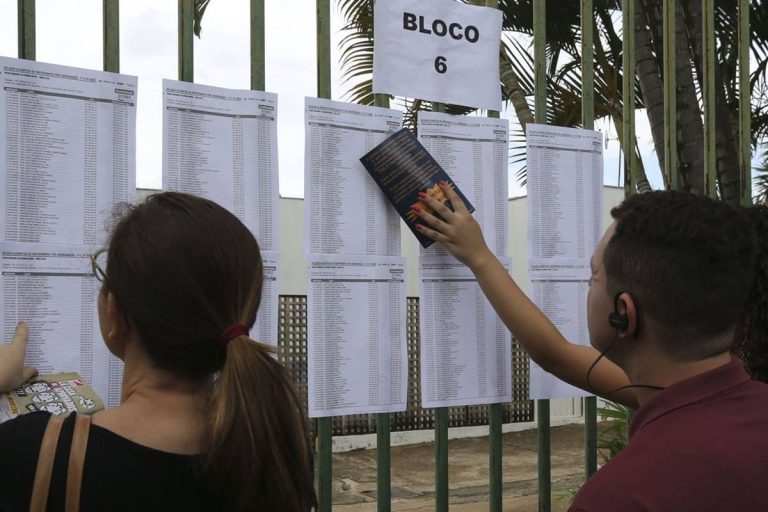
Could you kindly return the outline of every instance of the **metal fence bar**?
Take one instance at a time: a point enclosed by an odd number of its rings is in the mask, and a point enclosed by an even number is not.
[[[677,190],[678,186],[677,121],[677,115],[676,108],[677,104],[676,63],[676,14],[677,0],[664,0],[663,27],[663,76],[664,98],[664,152],[665,174],[670,190]]]
[[[446,407],[434,408],[435,450],[435,493],[436,497],[435,510],[438,512],[448,512],[449,506],[449,479],[448,446],[449,409]],[[435,112],[445,112],[444,105],[438,102],[434,102],[431,109]]]
[[[119,25],[119,0],[103,0],[103,70],[116,73],[119,73],[120,68]]]
[[[535,89],[535,121],[539,124],[547,124],[546,81],[546,0],[533,0],[533,22]],[[538,460],[538,489],[539,511],[544,512],[549,512],[551,508],[551,470],[550,405],[549,400],[537,400]]]
[[[391,416],[387,413],[378,413],[376,417],[377,453],[377,512],[390,512],[391,508],[391,438],[390,434],[391,428]]]
[[[503,484],[502,467],[503,451],[502,434],[503,412],[503,404],[499,403],[489,405],[488,419],[489,425],[489,506],[491,512],[502,512],[503,506]],[[485,0],[485,6],[498,9],[498,0]],[[493,118],[499,118],[501,114],[497,111],[488,111],[488,117]]]
[[[635,141],[635,90],[634,86],[635,68],[634,43],[635,35],[635,0],[622,0],[623,54],[623,89],[622,93],[623,103],[623,142],[622,146],[625,165],[625,196],[631,195],[637,188]]]
[[[582,125],[584,129],[594,129],[594,98],[593,25],[594,19],[593,0],[581,0],[581,27],[582,33],[581,44],[582,66]],[[585,475],[587,479],[597,470],[597,400],[595,396],[584,398],[585,443],[584,447],[585,453]]]
[[[331,20],[330,5],[330,0],[316,0],[317,26],[317,94],[319,98],[331,99],[331,43],[330,24]],[[319,512],[330,512],[332,508],[332,443],[333,417],[324,417],[317,420],[318,497],[319,505]]]
[[[489,424],[489,504],[491,512],[502,512],[503,506],[503,486],[502,467],[503,451],[502,434],[503,412],[503,404],[499,403],[489,404],[488,420]],[[494,9],[498,9],[498,0],[486,0],[485,5]],[[488,117],[493,118],[499,118],[501,114],[497,111],[488,111]]]
[[[377,512],[390,512],[391,508],[391,415],[388,413],[378,413],[376,417],[377,457]],[[389,97],[385,94],[376,94],[374,97],[374,105],[378,107],[389,108]]]
[[[194,74],[193,43],[194,11],[194,0],[179,0],[178,9],[178,80],[183,81],[192,82]]]
[[[435,464],[436,512],[448,512],[449,506],[449,478],[448,455],[448,434],[449,414],[448,407],[435,408]]]
[[[264,0],[251,0],[250,5],[250,57],[251,61],[250,76],[251,82],[250,89],[255,90],[264,91],[266,87],[265,82],[265,7]]]
[[[18,24],[18,55],[20,59],[36,60],[36,23],[35,0],[18,0],[18,10],[17,14]]]
[[[717,197],[717,180],[716,134],[715,65],[714,0],[702,0],[703,60],[702,64],[704,79],[703,95],[704,125],[704,151],[705,193],[711,197]]]
[[[749,0],[739,0],[738,11],[739,93],[739,147],[741,178],[742,205],[748,205],[752,203],[751,163],[750,133],[751,127],[750,123],[751,103],[750,78],[750,42],[749,27],[750,21]]]

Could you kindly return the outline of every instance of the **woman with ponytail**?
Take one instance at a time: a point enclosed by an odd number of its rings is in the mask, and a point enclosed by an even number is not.
[[[287,372],[273,357],[273,348],[248,337],[261,303],[263,272],[259,248],[253,235],[235,216],[213,202],[185,194],[168,192],[157,194],[125,213],[115,226],[106,253],[106,266],[95,269],[102,282],[98,305],[101,332],[110,351],[125,362],[121,406],[93,415],[82,477],[80,511],[307,511],[316,508],[312,464],[305,418]],[[49,415],[33,412],[0,425],[0,512],[28,511],[39,448]],[[67,473],[66,463],[74,418],[64,421],[52,473],[48,503],[51,509],[62,509]]]

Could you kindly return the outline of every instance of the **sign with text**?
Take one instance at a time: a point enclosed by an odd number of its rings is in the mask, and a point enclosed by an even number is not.
[[[452,0],[434,0],[415,2],[408,0],[388,0],[376,2],[374,10],[374,32],[375,36],[374,55],[373,91],[428,100],[494,110],[501,110],[501,96],[499,70],[499,49],[503,15],[498,9],[471,6]]]

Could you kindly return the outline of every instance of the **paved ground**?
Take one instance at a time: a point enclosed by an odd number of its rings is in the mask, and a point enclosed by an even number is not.
[[[449,440],[449,479],[451,511],[476,512],[488,510],[488,457],[487,438]],[[418,445],[400,446],[392,448],[392,485],[393,511],[434,511],[434,447],[432,442]],[[536,430],[504,434],[503,441],[504,510],[510,512],[537,511],[537,449]],[[376,511],[376,450],[360,450],[354,452],[335,454],[333,458],[334,511],[349,512]],[[553,512],[566,511],[571,500],[568,491],[577,489],[583,481],[584,445],[582,424],[552,428],[552,454]]]

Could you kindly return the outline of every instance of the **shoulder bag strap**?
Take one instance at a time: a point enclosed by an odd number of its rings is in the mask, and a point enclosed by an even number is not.
[[[91,417],[87,415],[77,414],[75,424],[70,454],[67,478],[65,505],[65,512],[79,512],[80,508],[81,487],[84,464],[91,422]]]
[[[56,416],[52,415],[49,419],[41,444],[32,491],[30,503],[30,512],[45,512],[49,493],[52,473],[58,442],[60,432],[65,418],[62,416]]]

